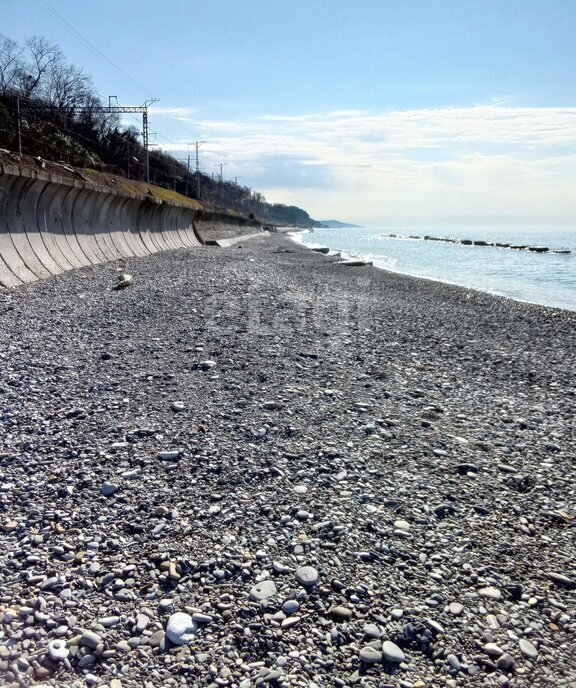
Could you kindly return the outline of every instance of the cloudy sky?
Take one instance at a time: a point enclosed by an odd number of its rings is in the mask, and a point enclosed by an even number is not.
[[[195,140],[205,139],[200,160],[205,173],[218,173],[222,162],[225,176],[262,192],[269,201],[300,205],[318,219],[339,219],[374,227],[482,225],[576,225],[576,40],[576,3],[569,0],[181,0],[99,0],[90,4],[73,0],[2,0],[1,34],[20,43],[35,33],[59,43],[68,59],[89,72],[102,96],[116,95],[122,105],[139,105],[149,98],[159,98],[149,112],[158,145],[185,158]]]

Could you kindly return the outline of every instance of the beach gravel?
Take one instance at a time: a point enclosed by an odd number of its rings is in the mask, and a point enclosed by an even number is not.
[[[0,678],[10,688],[42,686],[140,688],[199,686],[298,686],[572,688],[576,686],[576,588],[575,389],[576,314],[359,266],[342,268],[335,257],[311,252],[278,234],[242,242],[243,249],[202,248],[169,252],[71,272],[0,294]],[[134,277],[129,289],[113,290],[117,273],[128,271]]]

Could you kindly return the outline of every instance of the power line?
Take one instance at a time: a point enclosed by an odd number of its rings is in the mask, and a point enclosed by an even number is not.
[[[149,170],[148,155],[148,149],[149,145],[147,132],[148,128],[147,121],[147,104],[140,106],[94,106],[63,108],[59,108],[40,101],[33,97],[21,95],[16,99],[28,104],[33,110],[36,117],[39,111],[43,111],[49,113],[57,113],[72,110],[76,114],[83,112],[109,113],[114,114],[124,113],[128,114],[135,111],[143,114],[142,129],[141,135],[143,136],[143,147],[146,157],[146,176],[148,181]],[[106,153],[107,149],[95,141],[84,136],[76,131],[68,129],[59,125],[49,118],[40,116],[42,120],[48,122],[53,126],[65,133],[74,137],[83,139],[91,145],[88,146],[95,150]],[[124,137],[109,130],[107,134],[124,141]],[[20,118],[18,115],[17,110],[6,103],[5,107],[17,115],[18,122]],[[30,136],[26,134],[27,138],[34,138]],[[140,122],[134,118],[135,121]]]
[[[139,88],[147,96],[150,91],[114,63],[77,30],[77,29],[53,8],[49,4],[46,0],[37,0],[53,18],[90,51]],[[162,134],[157,132],[158,137],[170,144],[176,146],[178,144]],[[0,33],[0,36],[5,40],[14,44],[23,51],[25,50],[16,42]],[[130,117],[134,121],[140,123],[135,117]]]
[[[37,0],[38,3],[43,6],[46,11],[73,36],[90,51],[128,80],[142,91],[145,95],[149,95],[149,90],[124,71],[104,54],[76,29],[73,25],[60,14],[45,0]]]
[[[133,84],[147,96],[150,91],[111,60],[85,37],[81,32],[56,10],[53,8],[47,0],[36,0],[51,16],[51,17],[63,27],[87,49],[122,76]],[[172,145],[177,146],[178,144],[157,131],[159,138]],[[0,33],[0,37],[7,41],[16,45],[23,53],[25,49],[18,45],[18,43]],[[147,141],[145,139],[144,146],[147,151]],[[198,162],[196,172],[199,180]],[[139,121],[132,116],[133,121]],[[222,182],[222,168],[221,170],[221,184]],[[145,131],[147,126],[143,126]]]
[[[38,110],[50,112],[50,106],[38,106],[38,104],[34,99],[23,96],[19,96],[17,99],[30,104],[34,109],[34,116],[66,135],[76,140],[80,139],[86,142],[85,146],[89,152],[95,152],[107,158],[111,152],[109,148],[95,139],[89,138],[75,130],[64,127],[58,124],[50,118],[38,114]],[[22,132],[22,136],[27,139],[37,143],[47,145],[52,149],[54,145],[44,139],[40,139],[27,132]],[[124,143],[126,138],[109,129],[106,136],[111,136]],[[5,108],[18,116],[18,110],[6,103],[3,104]],[[106,109],[102,107],[101,111]]]

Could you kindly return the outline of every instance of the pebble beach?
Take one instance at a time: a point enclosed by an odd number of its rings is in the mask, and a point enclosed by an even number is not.
[[[576,688],[576,386],[576,313],[534,305],[364,266],[344,265],[278,235],[264,235],[236,247],[184,249],[70,272],[0,294],[0,685],[113,688],[220,687],[521,688]],[[121,272],[134,277],[126,289],[113,289]]]

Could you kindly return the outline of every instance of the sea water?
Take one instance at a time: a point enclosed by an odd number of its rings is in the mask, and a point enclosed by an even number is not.
[[[440,228],[415,229],[390,228],[382,229],[374,228],[315,229],[313,233],[301,232],[293,235],[297,240],[310,247],[327,246],[333,251],[341,252],[344,257],[371,261],[377,267],[405,274],[459,285],[518,300],[576,311],[576,228],[549,228],[545,227],[513,228],[475,228],[444,230]],[[491,246],[473,246],[422,239],[425,235],[457,239],[481,240],[490,243],[509,243],[513,245],[547,246],[551,251],[542,253]],[[570,249],[572,254],[553,253],[554,249]],[[408,238],[416,235],[422,238]]]

